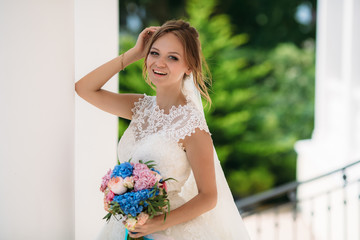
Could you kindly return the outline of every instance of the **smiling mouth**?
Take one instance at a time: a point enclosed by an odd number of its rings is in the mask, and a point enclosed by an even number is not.
[[[153,69],[153,72],[155,75],[164,76],[168,74],[160,71],[154,70]]]

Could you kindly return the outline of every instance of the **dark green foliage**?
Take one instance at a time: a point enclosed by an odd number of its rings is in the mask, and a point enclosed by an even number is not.
[[[231,22],[237,26],[236,32],[241,32],[249,34],[250,38],[248,45],[254,47],[270,48],[274,47],[281,42],[292,42],[299,46],[301,45],[304,39],[311,38],[315,38],[315,34],[316,30],[315,25],[315,18],[316,0],[274,0],[270,1],[266,0],[243,0],[239,1],[233,0],[222,0],[217,7],[217,12],[226,12],[231,17]],[[313,18],[309,24],[304,25],[296,21],[295,16],[297,8],[301,4],[306,4],[311,7]]]
[[[249,35],[250,41],[245,45],[257,48],[264,48],[269,49],[274,47],[281,42],[291,42],[300,47],[304,40],[311,38],[314,39],[316,31],[316,16],[317,0],[225,0],[218,1],[211,15],[226,14],[234,25],[234,33],[245,33]],[[181,17],[190,15],[186,12],[184,5],[191,5],[191,1],[180,0],[176,1],[166,0],[150,1],[152,0],[122,0],[120,3],[120,25],[123,27],[129,23],[128,15],[135,15],[139,17],[142,27],[165,22],[167,20]],[[311,19],[309,23],[303,24],[297,21],[295,17],[297,9],[302,4],[308,6],[311,12]]]
[[[266,190],[272,187],[295,179],[296,156],[293,149],[296,139],[309,138],[313,127],[314,55],[314,49],[300,49],[293,44],[280,44],[275,49],[268,51],[241,47],[248,39],[245,34],[234,35],[230,21],[227,15],[212,15],[212,11],[215,6],[215,1],[190,1],[187,10],[191,23],[199,30],[203,46],[204,55],[208,62],[213,75],[213,87],[211,96],[213,101],[213,107],[206,115],[209,126],[213,134],[213,139],[233,193],[238,197],[244,196]]]

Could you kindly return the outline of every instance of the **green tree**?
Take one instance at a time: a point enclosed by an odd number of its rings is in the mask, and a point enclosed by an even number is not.
[[[246,45],[255,48],[261,48],[270,49],[283,42],[291,42],[299,46],[306,40],[310,38],[315,40],[316,26],[316,16],[317,0],[274,0],[270,1],[266,0],[224,0],[218,1],[213,11],[213,15],[222,14],[227,14],[231,22],[234,26],[234,33],[244,33],[248,34],[250,38]],[[133,31],[133,24],[135,18],[140,24],[140,28],[175,18],[189,16],[185,8],[189,1],[182,0],[178,1],[164,0],[153,1],[149,0],[122,0],[119,5],[120,9],[120,25],[123,30]],[[301,16],[307,16],[306,20],[301,22],[296,16],[300,13]]]
[[[316,31],[316,24],[315,12],[317,0],[274,0],[270,1],[266,0],[245,0],[241,1],[227,0],[222,0],[220,5],[219,3],[217,7],[217,12],[221,12],[229,14],[231,21],[236,27],[235,32],[240,32],[249,34],[250,40],[247,45],[256,48],[265,48],[270,49],[277,46],[280,43],[287,42],[291,42],[300,47],[303,41],[310,38],[314,39]],[[306,6],[310,14],[310,21],[305,24],[296,20],[296,16],[299,6]]]

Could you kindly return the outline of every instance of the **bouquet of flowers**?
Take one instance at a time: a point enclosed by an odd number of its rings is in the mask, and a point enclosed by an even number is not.
[[[167,212],[170,211],[170,203],[167,194],[167,189],[166,182],[172,178],[163,179],[159,172],[154,168],[156,165],[153,160],[143,163],[140,159],[139,163],[131,163],[131,158],[128,162],[120,163],[119,161],[112,171],[111,168],[102,179],[102,183],[100,189],[104,194],[104,208],[108,213],[103,219],[109,221],[112,215],[118,220],[123,219],[126,228],[130,231],[134,230],[136,224],[144,225],[148,218],[149,219],[160,213],[164,213],[164,220],[165,222]],[[132,239],[127,235],[126,239]]]

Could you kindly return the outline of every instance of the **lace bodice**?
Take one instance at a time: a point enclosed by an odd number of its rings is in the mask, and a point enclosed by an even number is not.
[[[156,97],[144,95],[136,102],[133,111],[132,121],[120,140],[118,146],[118,157],[120,162],[128,161],[131,158],[133,162],[152,160],[156,162],[157,168],[165,178],[172,177],[178,181],[168,181],[168,192],[171,209],[177,208],[194,197],[197,193],[196,183],[189,163],[185,152],[179,145],[179,141],[195,132],[196,129],[200,129],[210,134],[202,110],[201,112],[189,98],[184,106],[172,107],[167,115],[156,103]],[[184,223],[175,225],[163,231],[154,234],[154,239],[159,240],[219,240],[224,239],[239,240],[237,239],[245,240],[249,239],[225,178],[215,151],[214,158],[218,195],[218,199],[216,208],[193,219]],[[105,226],[97,239],[106,240],[124,239],[125,229],[122,223],[114,218]]]
[[[192,104],[188,99],[186,105],[174,106],[169,110],[169,114],[165,114],[163,109],[160,109],[156,102],[156,96],[145,96],[137,102],[132,110],[133,116],[132,124],[134,128],[134,132],[136,141],[146,137],[155,133],[158,133],[165,137],[170,141],[177,142],[194,132],[196,128],[209,132],[205,119],[202,115]]]
[[[145,95],[141,98],[134,104],[132,119],[128,128],[124,133],[118,145],[118,155],[120,162],[128,161],[131,158],[133,162],[153,160],[157,163],[157,168],[165,178],[170,177],[175,178],[177,181],[168,182],[168,191],[170,198],[172,208],[177,207],[185,202],[179,196],[181,189],[191,172],[191,169],[185,153],[182,147],[179,143],[180,140],[194,133],[197,128],[209,132],[204,116],[188,99],[186,105],[173,106],[167,115],[156,103],[156,96],[149,96]]]

